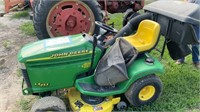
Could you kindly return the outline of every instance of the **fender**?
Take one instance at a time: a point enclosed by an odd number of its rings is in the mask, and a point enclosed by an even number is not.
[[[127,91],[130,86],[137,80],[143,77],[154,74],[159,75],[160,75],[164,73],[164,68],[162,64],[158,61],[158,59],[152,57],[148,54],[146,53],[144,56],[136,60],[135,61],[133,64],[128,67],[128,70],[129,80],[128,80],[124,82],[119,84],[119,87],[122,88],[123,88],[124,92]],[[152,64],[147,64],[145,61],[147,57],[151,57],[154,61],[154,63]]]

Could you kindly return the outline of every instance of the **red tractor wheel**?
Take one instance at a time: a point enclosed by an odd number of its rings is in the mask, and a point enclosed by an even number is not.
[[[54,1],[48,0],[38,0],[37,5],[35,5],[34,12],[34,19],[33,19],[36,32],[38,38],[41,39],[52,37],[63,36],[67,35],[78,34],[83,32],[91,34],[98,34],[99,32],[99,28],[95,26],[95,21],[100,21],[102,20],[102,16],[100,8],[97,2],[98,1],[93,0],[89,1],[90,0],[52,0]]]

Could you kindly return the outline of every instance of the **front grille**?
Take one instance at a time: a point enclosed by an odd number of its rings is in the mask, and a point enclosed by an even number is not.
[[[21,69],[23,77],[29,89],[30,87],[31,89],[31,85],[30,80],[28,76],[28,73],[26,69]]]

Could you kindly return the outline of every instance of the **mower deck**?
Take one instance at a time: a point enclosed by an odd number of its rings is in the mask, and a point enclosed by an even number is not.
[[[120,98],[119,97],[115,98],[112,97],[112,96],[105,98],[101,103],[94,105],[96,104],[89,104],[85,102],[84,102],[82,98],[83,98],[80,93],[81,92],[78,92],[75,88],[71,88],[73,89],[70,89],[67,95],[67,96],[69,100],[70,106],[73,111],[86,112],[84,111],[91,112],[97,111],[100,112],[110,112],[114,109],[114,105],[120,102]],[[92,101],[94,100],[90,99],[88,99]]]

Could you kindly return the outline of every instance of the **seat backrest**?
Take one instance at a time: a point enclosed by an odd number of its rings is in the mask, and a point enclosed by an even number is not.
[[[130,44],[136,48],[138,52],[145,52],[150,50],[154,48],[155,47],[159,37],[160,31],[160,25],[158,23],[151,20],[143,20],[139,25],[137,32],[133,35],[127,36],[129,37],[124,37],[124,39],[130,43]]]
[[[160,31],[160,25],[158,23],[151,20],[143,20],[139,25],[138,31],[136,33],[136,37],[140,39],[138,40],[140,40],[146,44],[151,45],[148,47],[152,47],[150,49],[155,46],[156,43],[158,39]]]

